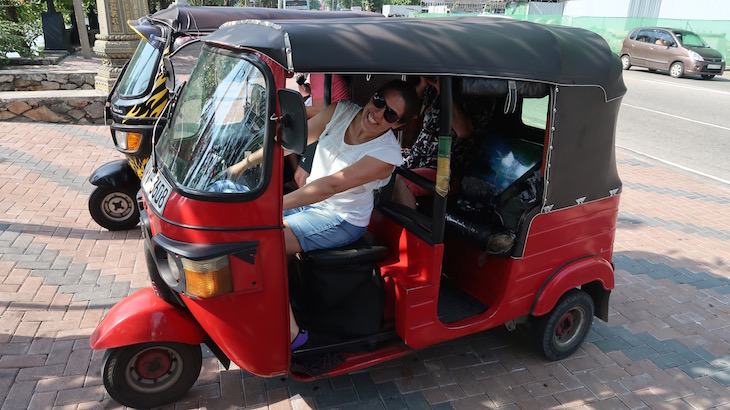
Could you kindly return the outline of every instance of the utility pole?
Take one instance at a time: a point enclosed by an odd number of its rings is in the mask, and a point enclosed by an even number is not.
[[[88,35],[87,28],[85,23],[83,6],[81,0],[73,0],[74,12],[78,30],[79,37],[82,49],[83,58],[87,60],[91,58],[91,52]]]

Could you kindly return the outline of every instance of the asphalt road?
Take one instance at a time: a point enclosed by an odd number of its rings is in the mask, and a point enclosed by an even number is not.
[[[644,156],[704,179],[713,181],[716,185],[730,189],[730,71],[709,81],[691,77],[675,79],[664,73],[651,73],[641,68],[633,68],[624,72],[624,80],[628,90],[623,99],[618,119],[617,136],[617,146],[619,150]]]

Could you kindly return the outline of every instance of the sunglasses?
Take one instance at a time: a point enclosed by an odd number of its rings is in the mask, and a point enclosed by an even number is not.
[[[392,108],[388,107],[384,96],[380,90],[374,94],[372,98],[373,104],[377,109],[385,108],[383,116],[384,120],[390,123],[394,123],[398,122],[400,118],[396,112]]]

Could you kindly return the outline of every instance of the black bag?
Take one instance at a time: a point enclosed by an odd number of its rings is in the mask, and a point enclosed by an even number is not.
[[[347,265],[345,266],[321,266],[309,269],[304,274],[301,292],[293,303],[295,315],[304,328],[344,340],[374,334],[381,332],[385,295],[378,266],[367,266]]]

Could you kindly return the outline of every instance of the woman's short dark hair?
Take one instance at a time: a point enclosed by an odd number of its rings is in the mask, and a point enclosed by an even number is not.
[[[405,107],[404,114],[399,118],[399,123],[407,123],[419,112],[420,108],[421,102],[413,86],[406,82],[401,80],[392,80],[384,85],[380,90],[382,91],[391,90],[398,92],[403,98],[405,102]]]

